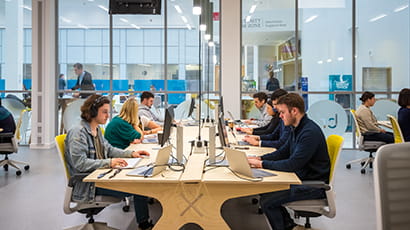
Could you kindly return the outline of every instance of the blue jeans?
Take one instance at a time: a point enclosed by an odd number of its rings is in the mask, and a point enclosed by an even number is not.
[[[149,220],[149,216],[147,198],[148,197],[117,191],[100,188],[96,188],[96,195],[102,195],[115,197],[120,198],[124,198],[129,196],[133,196],[135,213],[137,223],[142,223]]]
[[[321,199],[326,197],[324,189],[313,188],[305,185],[291,185],[289,190],[280,191],[276,192],[261,194],[260,204],[262,209],[264,213],[268,219],[271,226],[273,230],[282,230],[291,225],[293,221],[290,217],[287,211],[282,205],[290,202],[302,200],[317,199]]]

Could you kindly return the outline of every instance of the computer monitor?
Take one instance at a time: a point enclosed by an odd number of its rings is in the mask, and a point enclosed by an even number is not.
[[[193,113],[195,106],[195,98],[191,98],[191,101],[189,109],[188,117],[191,117]]]
[[[173,106],[172,109],[168,107],[165,111],[165,114],[163,130],[163,134],[161,140],[159,140],[159,144],[160,144],[162,148],[168,140],[170,136],[173,119],[172,115],[171,114],[171,109],[172,111],[173,110]]]
[[[220,114],[218,118],[218,134],[220,141],[222,147],[229,147],[228,135],[226,129],[226,127],[223,114]]]

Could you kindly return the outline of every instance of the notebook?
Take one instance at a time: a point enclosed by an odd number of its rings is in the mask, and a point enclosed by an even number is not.
[[[121,167],[122,169],[126,169],[135,168],[137,164],[141,161],[142,158],[122,158],[127,162],[127,166]]]
[[[259,178],[272,176],[276,176],[276,174],[259,169],[251,168],[248,162],[247,158],[246,153],[238,150],[228,148],[224,148],[228,161],[229,164],[229,168],[236,173],[251,178]]]
[[[161,148],[158,152],[155,161],[147,165],[143,165],[135,168],[135,169],[125,175],[131,176],[134,176],[151,177],[156,175],[160,173],[165,170],[168,165],[169,158],[171,153],[172,147],[170,144],[169,146]]]

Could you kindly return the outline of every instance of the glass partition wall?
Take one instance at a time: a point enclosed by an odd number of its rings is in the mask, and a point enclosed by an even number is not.
[[[350,110],[358,107],[361,103],[358,99],[364,90],[375,92],[378,101],[372,109],[380,119],[386,120],[387,112],[397,116],[395,109],[398,91],[410,85],[409,68],[409,0],[379,1],[338,0],[334,1],[304,1],[266,0],[262,1],[242,0],[242,63],[241,67],[242,89],[242,118],[248,118],[257,115],[250,96],[259,90],[270,94],[272,89],[267,88],[268,73],[273,72],[281,88],[299,93],[305,98],[308,114],[317,114],[308,108],[316,109],[321,101],[335,101],[346,114],[326,113],[316,121],[323,127],[346,126],[344,134],[346,148],[355,148],[355,138],[352,134],[353,126],[351,119]],[[347,120],[347,124],[340,124],[342,120]],[[383,102],[389,99],[392,103]]]
[[[220,95],[219,80],[219,1],[202,1],[202,15],[193,14],[193,1],[175,0],[161,0],[161,14],[112,14],[112,52],[110,52],[110,25],[109,0],[90,1],[78,0],[59,0],[59,65],[61,74],[65,74],[66,87],[59,91],[63,98],[72,96],[70,89],[76,82],[78,77],[74,72],[74,63],[82,63],[86,71],[91,73],[96,92],[106,94],[113,98],[114,112],[118,112],[125,98],[131,95],[139,97],[140,93],[144,91],[150,91],[156,95],[154,106],[163,117],[163,108],[172,105],[176,107],[185,101],[190,101],[192,96],[197,99],[201,85],[202,101],[207,100],[206,104],[213,105],[211,101]],[[202,24],[209,26],[207,30],[199,30]],[[202,113],[204,118],[212,112]],[[109,62],[112,54],[112,66]]]

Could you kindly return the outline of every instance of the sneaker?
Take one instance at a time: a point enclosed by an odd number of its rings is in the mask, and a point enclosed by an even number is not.
[[[152,229],[154,225],[153,224],[151,219],[150,221],[146,221],[141,223],[138,225],[139,229],[140,230],[150,230]]]

